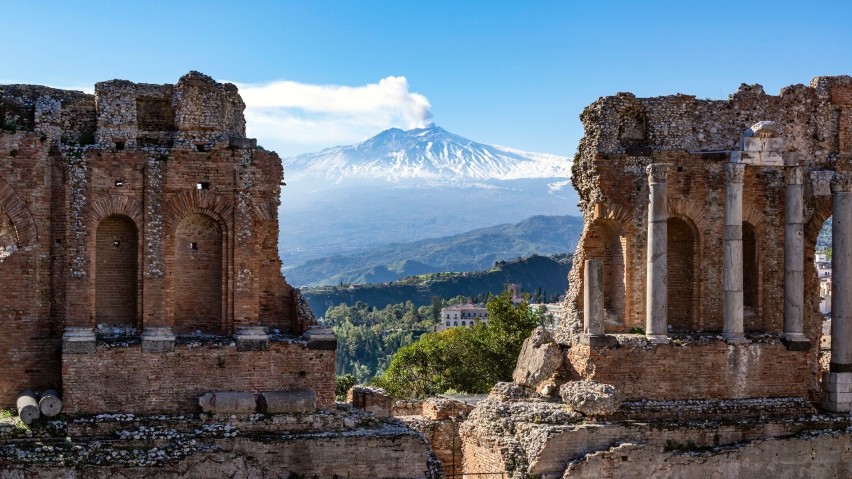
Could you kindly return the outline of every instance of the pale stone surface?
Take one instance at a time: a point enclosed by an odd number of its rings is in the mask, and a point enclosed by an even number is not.
[[[269,349],[269,337],[266,331],[266,328],[261,326],[250,326],[240,328],[234,335],[237,350],[242,351],[264,351]]]
[[[499,382],[493,386],[489,394],[488,398],[500,401],[512,401],[524,399],[530,396],[529,390],[513,382]]]
[[[804,279],[803,194],[803,174],[800,167],[787,169],[787,183],[785,193],[785,227],[784,250],[785,287],[784,306],[784,332],[783,339],[793,347],[800,347],[809,346],[809,342],[803,333]]]
[[[832,412],[852,412],[852,372],[833,372],[825,371],[823,374],[823,398],[822,407]]]
[[[597,416],[603,416],[610,415],[616,412],[620,406],[622,401],[620,392],[612,385],[599,383],[592,381],[573,381],[562,385],[559,391],[562,400],[574,410],[586,415]]]
[[[852,442],[850,434],[825,434],[818,436],[810,436],[756,441],[730,448],[715,448],[711,451],[686,453],[678,452],[662,452],[658,445],[625,443],[607,450],[588,455],[569,465],[563,477],[567,479],[586,478],[592,479],[665,478],[757,479],[836,478],[852,477],[852,462],[847,458]]]
[[[57,391],[51,389],[43,392],[42,393],[39,398],[39,407],[41,414],[47,417],[53,417],[59,414],[62,409],[62,402]]]
[[[37,399],[37,396],[35,392],[30,390],[25,390],[20,393],[16,403],[18,415],[23,423],[29,425],[40,417],[40,411]]]
[[[604,325],[603,262],[598,259],[590,259],[585,261],[584,278],[584,319],[585,333],[594,336],[599,336],[605,334]]]
[[[743,181],[745,168],[744,164],[729,163],[726,167],[727,178],[726,185],[726,196],[724,222],[724,240],[723,279],[724,296],[723,315],[723,336],[730,342],[745,342],[743,322],[743,257],[742,224]]]
[[[832,266],[832,285],[833,291],[832,302],[831,351],[830,372],[852,372],[852,194],[849,183],[846,178],[837,178],[832,182],[833,198],[833,222],[832,239],[833,243]]]
[[[148,353],[152,353],[173,352],[175,345],[175,336],[170,327],[147,327],[141,336],[142,342],[142,351]]]
[[[561,350],[554,340],[550,332],[540,327],[534,330],[530,337],[524,341],[513,375],[513,381],[520,385],[536,389],[539,384],[553,376],[562,367],[563,355]]]
[[[279,414],[306,413],[316,411],[316,391],[276,391],[274,392],[265,392],[260,394],[257,400],[260,411],[266,414]]]
[[[647,167],[649,186],[648,227],[646,314],[646,334],[651,342],[667,342],[667,241],[667,229],[668,211],[666,186],[666,177],[669,164],[652,164]]]
[[[251,414],[255,412],[257,408],[257,400],[255,394],[247,392],[218,391],[220,392],[209,392],[199,397],[199,405],[203,412],[218,414]]]
[[[94,353],[96,350],[96,337],[93,329],[88,327],[67,327],[63,335],[62,342],[62,352],[65,354],[81,354]]]

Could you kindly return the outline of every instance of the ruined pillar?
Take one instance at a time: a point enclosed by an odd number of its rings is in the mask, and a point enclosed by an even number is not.
[[[581,338],[581,343],[593,346],[602,346],[607,347],[617,345],[617,339],[613,336],[606,336],[604,328],[605,311],[604,306],[604,288],[603,265],[601,259],[590,259],[585,261],[584,268],[584,333]]]
[[[724,308],[723,317],[723,336],[728,343],[739,343],[746,342],[743,323],[743,257],[742,222],[743,181],[745,165],[741,163],[728,163],[726,167],[726,197],[724,213],[724,242],[723,275]]]
[[[832,298],[831,353],[829,371],[824,372],[823,381],[824,396],[823,407],[833,412],[850,412],[852,408],[852,178],[837,173],[831,183],[832,197],[832,287],[835,293]]]
[[[810,348],[810,343],[803,333],[804,280],[803,201],[803,174],[801,168],[797,167],[788,168],[785,195],[785,221],[784,254],[785,285],[784,298],[784,332],[782,336],[782,340],[789,350],[806,350]]]
[[[665,343],[669,341],[667,334],[667,222],[668,218],[667,195],[667,185],[666,180],[668,168],[668,164],[652,164],[647,167],[649,186],[649,193],[646,280],[646,336],[652,343]]]
[[[601,259],[590,259],[585,261],[584,270],[584,332],[590,336],[599,336],[604,335],[604,308],[603,285],[603,265]]]

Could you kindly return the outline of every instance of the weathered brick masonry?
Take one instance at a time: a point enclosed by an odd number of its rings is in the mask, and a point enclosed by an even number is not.
[[[277,154],[258,149],[254,141],[245,137],[244,105],[235,87],[192,71],[174,85],[152,85],[116,80],[96,84],[94,95],[29,85],[0,85],[0,390],[0,406],[10,406],[21,389],[63,388],[70,410],[91,412],[118,411],[190,410],[193,397],[205,389],[267,390],[316,389],[319,406],[329,406],[333,399],[333,335],[317,340],[310,311],[280,274],[277,215],[283,171]],[[173,334],[200,337],[204,346],[192,348]],[[225,346],[211,347],[210,338],[233,338]],[[269,334],[286,339],[269,341]]]
[[[829,184],[833,177],[850,174],[852,158],[852,77],[816,77],[809,86],[795,85],[782,89],[779,95],[767,95],[759,85],[744,85],[727,100],[701,100],[682,94],[653,98],[637,98],[628,92],[601,98],[586,108],[581,116],[586,130],[573,165],[572,181],[580,196],[585,226],[574,260],[560,342],[571,349],[567,358],[580,376],[614,384],[634,397],[765,397],[789,395],[814,399],[820,396],[817,353],[823,318],[819,311],[819,283],[813,263],[818,232],[831,213],[832,198]],[[667,300],[663,335],[720,334],[725,330],[725,297],[736,288],[725,281],[742,274],[742,294],[741,324],[748,338],[770,335],[775,341],[754,341],[750,344],[726,344],[722,340],[691,344],[685,348],[669,345],[649,345],[643,348],[577,345],[583,329],[584,261],[599,258],[603,265],[604,329],[609,334],[648,329],[649,278],[649,170],[649,165],[668,165],[662,189],[667,197],[662,208],[667,228],[667,281],[661,281]],[[785,350],[779,339],[796,336],[785,330],[785,228],[788,185],[802,184],[803,265],[803,303],[800,307],[804,336]],[[742,176],[742,221],[727,235],[726,194],[739,171]],[[739,270],[725,273],[726,238],[741,238],[741,258],[728,258]],[[738,336],[736,332],[724,331],[725,338]]]

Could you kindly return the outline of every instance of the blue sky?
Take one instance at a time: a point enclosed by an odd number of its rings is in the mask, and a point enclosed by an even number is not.
[[[760,83],[773,95],[784,85],[809,82],[814,75],[852,74],[852,2],[776,2],[500,1],[303,1],[237,2],[173,1],[87,1],[1,2],[0,30],[4,39],[0,69],[1,83],[33,83],[90,89],[94,82],[115,78],[154,83],[172,83],[189,70],[199,70],[221,80],[234,81],[253,96],[247,114],[250,129],[263,145],[289,155],[362,139],[388,126],[413,127],[431,119],[446,129],[478,141],[535,151],[572,155],[582,132],[578,117],[583,107],[601,96],[629,90],[643,97],[682,92],[704,98],[725,98],[742,83]],[[264,88],[277,81],[278,88]]]

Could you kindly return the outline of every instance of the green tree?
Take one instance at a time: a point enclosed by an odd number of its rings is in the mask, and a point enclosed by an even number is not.
[[[488,324],[479,324],[472,328],[451,328],[438,333],[425,334],[417,341],[398,350],[383,375],[374,381],[394,396],[404,398],[428,396],[444,392],[450,389],[472,393],[485,393],[498,381],[510,380],[523,342],[539,323],[539,311],[531,309],[526,301],[514,305],[508,293],[490,298],[487,304]]]

